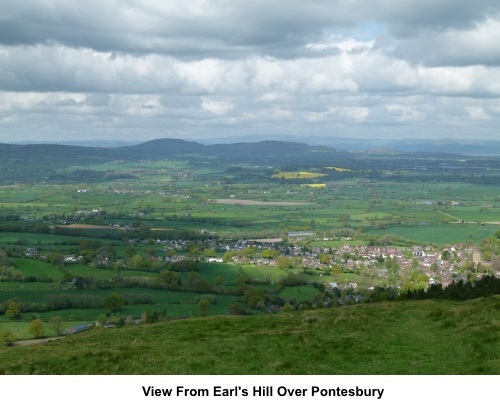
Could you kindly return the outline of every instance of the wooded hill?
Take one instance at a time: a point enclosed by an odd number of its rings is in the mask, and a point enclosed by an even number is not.
[[[65,176],[59,176],[60,172],[72,167],[116,161],[175,160],[184,160],[196,165],[230,164],[234,165],[249,163],[284,170],[290,170],[312,168],[323,168],[328,166],[347,167],[353,171],[363,172],[363,175],[376,176],[381,172],[391,171],[393,176],[398,174],[393,171],[408,171],[416,173],[419,181],[434,176],[433,181],[459,181],[494,184],[498,184],[494,174],[500,169],[500,161],[495,157],[466,157],[452,154],[411,152],[405,153],[380,150],[353,153],[326,146],[311,146],[304,143],[276,141],[263,141],[252,143],[240,143],[205,145],[200,143],[176,139],[158,139],[136,145],[111,148],[40,144],[22,145],[0,144],[0,169],[2,173],[1,184],[11,184],[17,182],[64,181]],[[475,176],[478,171],[483,172],[487,171],[488,176]]]

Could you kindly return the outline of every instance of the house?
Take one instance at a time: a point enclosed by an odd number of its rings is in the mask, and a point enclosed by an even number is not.
[[[26,257],[34,257],[38,256],[39,252],[36,248],[29,248],[27,249],[26,250]]]
[[[84,325],[78,325],[71,327],[67,329],[63,332],[64,335],[73,334],[85,331],[86,330],[88,330],[92,328],[92,325],[86,324],[82,324]]]
[[[472,256],[472,262],[477,265],[477,264],[481,263],[481,253],[478,251],[473,251]]]

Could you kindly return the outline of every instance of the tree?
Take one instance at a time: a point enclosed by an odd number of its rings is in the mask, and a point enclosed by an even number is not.
[[[165,270],[160,273],[159,278],[160,282],[167,284],[169,288],[175,288],[180,286],[181,284],[181,279],[179,273],[173,271]]]
[[[331,256],[329,254],[323,253],[319,255],[319,259],[320,263],[325,264],[329,264],[330,260],[331,260]]]
[[[233,251],[227,251],[223,256],[223,262],[226,263],[232,261],[232,259],[233,257],[238,255],[237,252]]]
[[[273,249],[266,249],[261,252],[261,257],[265,259],[272,259],[276,258],[279,254],[279,253],[277,250]]]
[[[39,319],[34,319],[29,325],[29,333],[33,335],[36,338],[41,338],[44,334],[44,325],[43,321]]]
[[[208,248],[203,250],[203,255],[207,257],[215,257],[216,255],[216,250],[213,248]]]
[[[281,309],[281,312],[288,313],[292,312],[296,309],[290,303],[286,303]]]
[[[168,267],[170,271],[185,272],[195,272],[198,270],[199,266],[197,262],[192,260],[191,260],[184,259],[179,261],[170,263]]]
[[[228,313],[231,315],[246,315],[247,313],[248,312],[244,309],[243,304],[237,301],[234,301],[230,306],[228,310]]]
[[[221,276],[217,276],[214,280],[214,286],[219,287],[221,287],[223,284],[223,278]]]
[[[125,304],[125,302],[121,295],[117,293],[112,293],[104,300],[104,304],[103,306],[105,310],[110,312],[113,313],[118,312]]]
[[[203,299],[198,302],[197,305],[199,309],[201,317],[202,316],[208,316],[209,312],[209,309],[211,305],[210,301],[207,299]]]
[[[0,331],[0,346],[10,346],[17,340],[15,336],[11,331],[7,330],[2,330],[4,331]]]
[[[278,257],[277,264],[280,269],[289,269],[293,267],[293,261],[289,258],[285,256]]]
[[[129,245],[125,250],[125,255],[128,257],[133,257],[137,252],[137,248],[135,246],[131,245]]]
[[[441,255],[441,259],[444,260],[449,260],[451,257],[451,255],[449,251],[448,250],[444,250]]]
[[[56,332],[58,336],[61,336],[63,332],[63,328],[62,324],[63,318],[60,316],[55,316],[49,322],[52,329]]]
[[[58,253],[52,253],[50,256],[50,262],[57,266],[58,268],[62,269],[64,266],[64,258],[62,254]]]
[[[7,309],[5,313],[12,320],[21,318],[21,307],[19,303],[16,299],[12,299],[8,301],[7,302]]]
[[[137,254],[133,256],[132,255],[131,262],[132,267],[136,268],[140,268],[144,267],[144,259],[139,255]]]

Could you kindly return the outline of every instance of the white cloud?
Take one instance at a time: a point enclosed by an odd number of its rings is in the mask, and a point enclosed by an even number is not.
[[[387,110],[396,121],[407,122],[420,121],[425,118],[425,114],[417,108],[412,106],[400,105],[386,105]]]
[[[232,110],[234,106],[233,105],[232,103],[225,101],[219,101],[213,100],[206,98],[202,98],[202,100],[201,107],[205,110],[210,112],[216,115],[224,115],[228,112]]]
[[[500,124],[498,99],[500,95],[500,48],[497,44],[500,34],[499,3],[493,0],[409,0],[402,2],[383,0],[265,0],[245,1],[223,0],[164,1],[106,0],[98,2],[83,2],[75,0],[3,0],[0,18],[0,141],[21,136],[30,139],[48,136],[61,137],[142,136],[147,139],[169,135],[199,137],[226,129],[240,134],[273,133],[347,133],[357,135],[397,136],[392,126],[405,126],[405,135],[450,133],[449,126],[457,127],[481,125],[482,133],[495,138]]]
[[[487,115],[482,107],[474,106],[468,106],[470,107],[466,107],[467,112],[469,116],[473,119],[483,120],[491,118],[488,114]]]
[[[337,50],[341,52],[345,52],[349,53],[369,50],[373,48],[375,44],[375,40],[363,41],[359,41],[352,38],[345,37],[340,35],[332,35],[325,41],[314,43],[310,43],[306,45],[306,48],[314,51]]]

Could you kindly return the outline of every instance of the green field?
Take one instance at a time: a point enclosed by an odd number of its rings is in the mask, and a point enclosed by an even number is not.
[[[469,374],[498,373],[497,327],[498,297],[469,302],[388,302],[350,307],[355,293],[361,302],[393,299],[414,287],[428,290],[431,277],[444,284],[477,280],[500,269],[500,166],[497,158],[431,154],[351,153],[302,146],[288,149],[283,145],[232,147],[220,155],[220,144],[208,156],[198,152],[174,153],[160,141],[160,148],[105,150],[71,149],[62,155],[43,145],[49,153],[37,153],[37,148],[0,147],[0,334],[10,330],[18,340],[29,339],[28,324],[37,317],[45,322],[45,336],[56,336],[48,322],[61,315],[65,327],[104,319],[119,326],[126,317],[140,318],[144,314],[159,324],[98,329],[42,346],[0,348],[0,373],[271,374]],[[117,308],[105,303],[112,294],[118,294]],[[226,263],[208,263],[211,257],[223,258]],[[31,367],[20,363],[26,356],[33,359]],[[323,310],[298,312],[302,308],[327,308]],[[249,361],[247,347],[256,355]],[[79,257],[75,264],[66,256]],[[421,250],[435,262],[426,261]]]
[[[499,227],[495,225],[463,224],[441,224],[437,225],[422,225],[413,227],[409,226],[391,226],[382,230],[372,230],[367,233],[375,235],[392,234],[397,235],[421,244],[430,244],[434,243],[441,244],[449,244],[470,241],[477,243],[495,233]]]
[[[110,329],[101,328],[45,344],[26,347],[0,347],[0,374],[136,374],[186,375],[199,374],[222,375],[264,375],[268,374],[321,375],[389,375],[396,374],[415,375],[500,374],[500,364],[498,315],[500,311],[498,296],[466,302],[421,301],[415,302],[370,304],[324,310],[302,311],[278,315],[265,315],[254,317],[220,316]]]

